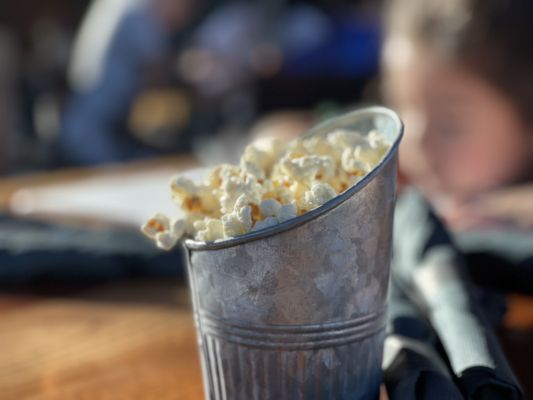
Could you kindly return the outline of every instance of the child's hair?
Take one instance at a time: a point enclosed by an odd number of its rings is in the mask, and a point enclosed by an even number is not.
[[[389,0],[386,16],[386,27],[389,35],[402,34],[433,51],[443,52],[461,65],[480,76],[497,88],[515,104],[524,121],[533,127],[533,0]]]

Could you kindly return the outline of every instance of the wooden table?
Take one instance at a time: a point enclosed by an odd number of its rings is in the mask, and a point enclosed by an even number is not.
[[[148,282],[144,281],[109,284],[75,292],[68,290],[68,296],[58,296],[58,292],[49,290],[47,296],[21,293],[0,294],[0,400],[110,399],[199,400],[203,395],[201,377],[188,291],[183,282]],[[86,169],[72,169],[0,179],[0,211],[7,211],[12,194],[22,188],[69,182],[102,174],[124,176],[133,173],[172,166],[178,169],[193,165],[193,160],[188,157],[170,157],[157,160]]]
[[[0,358],[0,399],[6,400],[199,400],[203,398],[202,381],[188,289],[177,281],[145,281],[104,285],[69,297],[48,297],[0,295],[0,343],[2,350]],[[382,387],[381,400],[388,399]]]
[[[0,400],[69,400],[73,399],[148,400],[198,400],[202,398],[202,386],[188,291],[181,281],[143,281],[114,283],[73,292],[69,289],[68,296],[61,296],[62,291],[49,291],[46,296],[27,293],[0,293]],[[0,211],[5,210],[13,193],[22,187],[64,182],[103,173],[128,174],[143,169],[172,165],[191,165],[191,160],[170,158],[160,161],[86,170],[71,170],[0,180]],[[531,299],[516,296],[511,298],[506,323],[508,327],[531,332],[533,325],[533,304]],[[529,361],[533,355],[533,341],[530,336],[510,337],[506,346],[513,366],[520,366],[526,378],[530,373]]]
[[[85,291],[73,297],[65,298],[1,295],[0,300],[0,398],[4,400],[32,400],[111,399],[197,400],[202,398],[202,385],[194,331],[187,290],[177,282],[133,282],[111,285]]]

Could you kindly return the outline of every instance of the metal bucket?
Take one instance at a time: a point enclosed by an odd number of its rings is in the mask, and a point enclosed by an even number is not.
[[[390,261],[395,188],[397,148],[403,132],[402,122],[394,112],[379,106],[352,112],[326,122],[310,131],[307,135],[323,135],[340,128],[355,129],[364,133],[377,128],[390,141],[391,149],[382,162],[360,182],[321,207],[299,217],[263,231],[254,232],[220,243],[207,243],[190,240],[185,242],[206,397],[210,400],[245,400],[378,399],[381,380],[381,367]]]

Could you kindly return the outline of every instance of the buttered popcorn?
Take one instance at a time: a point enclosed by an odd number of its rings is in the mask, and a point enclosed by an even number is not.
[[[187,178],[178,176],[172,179],[170,186],[173,201],[184,211],[184,217],[172,219],[162,214],[157,214],[143,225],[142,232],[155,241],[158,247],[169,250],[183,237],[190,237],[200,241],[211,242],[225,240],[241,235],[275,226],[321,206],[355,184],[374,168],[386,154],[390,146],[377,130],[365,135],[353,131],[339,130],[330,133],[324,137],[297,139],[288,144],[275,139],[263,139],[246,147],[238,165],[223,164],[213,169],[204,182],[198,183]]]

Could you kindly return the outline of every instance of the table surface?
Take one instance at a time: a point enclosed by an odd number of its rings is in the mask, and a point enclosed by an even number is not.
[[[0,342],[2,349],[0,360],[0,391],[2,400],[119,399],[197,400],[202,398],[203,394],[199,362],[188,291],[181,282],[143,282],[109,284],[59,297],[53,290],[50,295],[40,296],[29,294],[0,294]],[[0,179],[0,211],[6,212],[12,195],[19,189],[71,182],[104,174],[122,176],[142,171],[166,168],[170,165],[180,169],[193,164],[192,158],[184,157],[170,157],[156,160],[85,169],[74,169],[32,174]]]
[[[204,397],[188,288],[182,282],[169,280],[111,283],[63,296],[11,294],[0,294],[0,342],[3,350],[0,359],[0,391],[2,400],[122,400],[199,400]],[[531,353],[531,336],[510,343],[516,353]],[[518,359],[525,371],[530,371],[529,355]],[[381,400],[388,399],[383,392]]]
[[[0,300],[0,342],[3,346],[0,361],[0,391],[2,400],[121,399],[197,400],[202,398],[202,386],[193,325],[187,290],[177,282],[139,283],[132,282],[111,285],[85,291],[72,298],[1,295]]]
[[[0,343],[2,350],[0,361],[0,391],[2,400],[114,399],[196,400],[202,398],[203,391],[188,290],[181,281],[129,281],[106,284],[69,292],[63,296],[60,291],[51,291],[45,295],[18,292],[9,294],[0,292]],[[159,161],[100,169],[63,171],[50,174],[41,174],[0,180],[0,209],[5,211],[11,195],[22,187],[69,181],[100,173],[126,174],[138,170],[176,163],[175,158]],[[522,331],[533,329],[533,306],[530,298],[512,297],[505,324]],[[519,343],[516,352],[518,361],[525,359],[524,346]],[[527,336],[526,342],[531,356],[532,336]],[[529,371],[527,360],[523,367]]]

